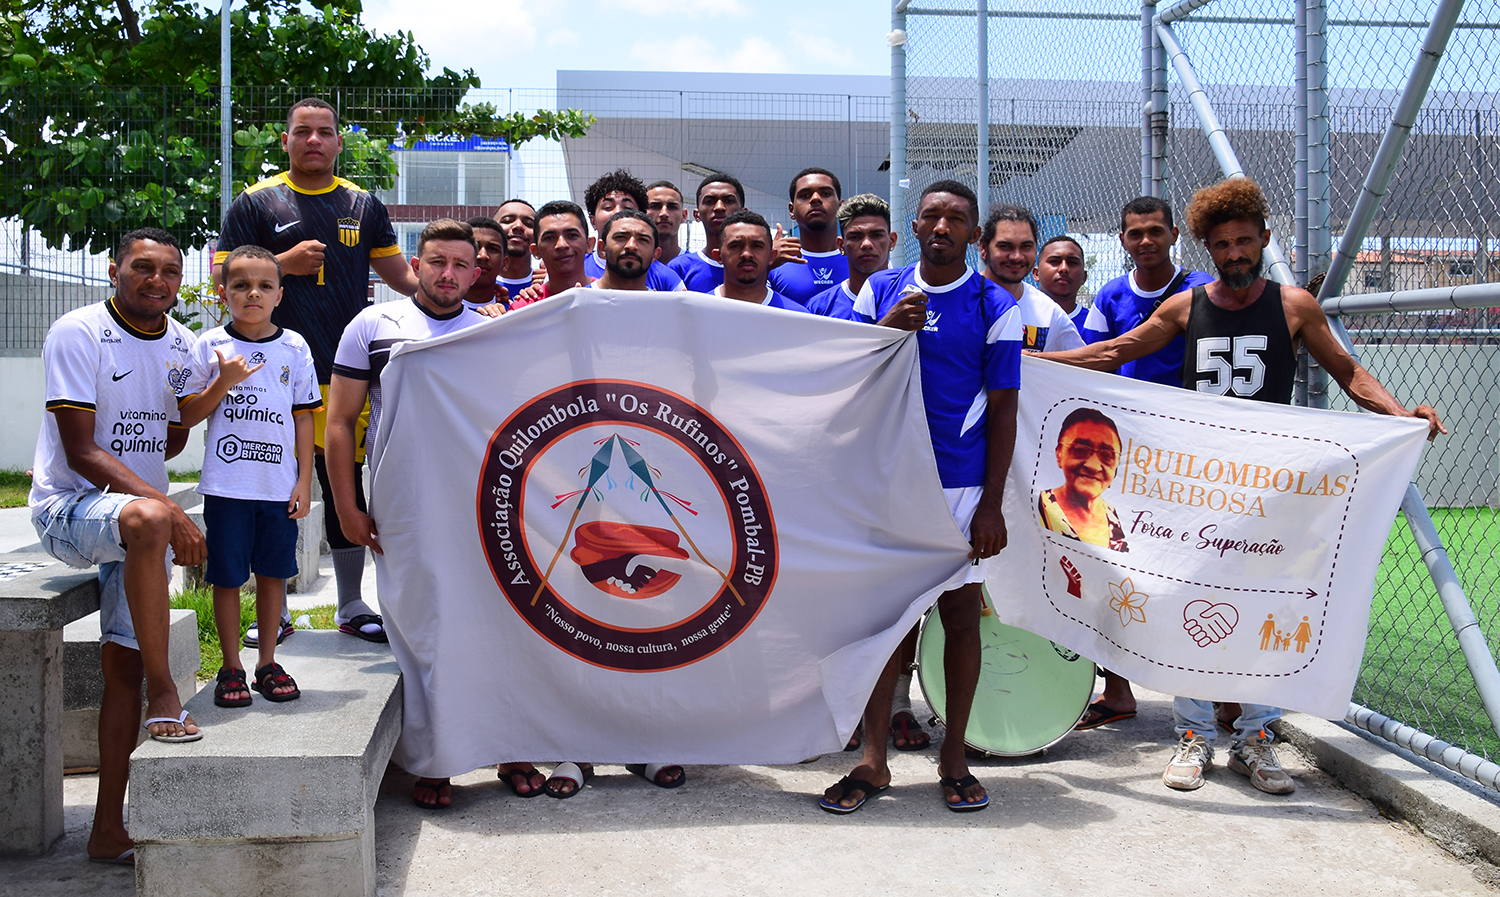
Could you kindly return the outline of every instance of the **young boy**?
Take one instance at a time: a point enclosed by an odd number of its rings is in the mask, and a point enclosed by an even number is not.
[[[232,323],[206,332],[196,343],[179,402],[183,426],[191,427],[208,417],[205,458],[198,491],[204,496],[208,559],[205,579],[214,587],[214,614],[224,660],[214,689],[216,706],[247,707],[252,700],[239,654],[240,588],[252,571],[256,575],[257,618],[261,632],[276,632],[280,624],[286,578],[296,574],[296,520],[309,513],[313,467],[313,412],[321,407],[312,353],[302,336],[271,323],[271,315],[281,298],[281,269],[274,255],[259,246],[247,245],[234,249],[223,262],[219,291],[230,312]],[[274,659],[276,638],[261,638],[253,688],[272,702],[290,701],[301,695],[296,683]]]

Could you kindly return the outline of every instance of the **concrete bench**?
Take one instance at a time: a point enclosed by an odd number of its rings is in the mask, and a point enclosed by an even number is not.
[[[293,702],[273,703],[256,694],[251,708],[215,708],[208,688],[186,704],[205,734],[200,742],[172,745],[147,740],[132,755],[129,787],[130,831],[136,845],[137,882],[141,892],[159,897],[205,893],[204,876],[211,876],[215,895],[315,894],[333,897],[375,894],[374,810],[378,789],[402,726],[401,674],[388,648],[329,631],[300,631],[277,649],[277,658],[297,680],[303,696]],[[247,668],[254,669],[255,652],[243,653]]]
[[[298,571],[297,575],[287,580],[287,592],[292,593],[311,592],[319,577],[319,561],[324,541],[324,503],[314,499],[307,515],[297,521],[298,529],[296,552]],[[202,531],[206,532],[201,496],[194,495],[173,496],[182,504],[187,514]],[[187,589],[203,586],[204,565],[184,569],[184,585]],[[253,587],[255,578],[251,576],[247,583]]]
[[[0,807],[0,855],[39,855],[45,853],[63,833],[63,662],[63,630],[66,624],[99,610],[97,574],[74,570],[39,552],[14,552],[0,556]]]
[[[62,742],[64,768],[98,767],[98,717],[104,686],[102,673],[99,613],[97,611],[65,626],[63,630],[63,699]],[[179,695],[184,698],[191,697],[197,690],[196,674],[202,665],[197,632],[197,614],[191,610],[171,610],[169,662]],[[148,736],[142,729],[141,741]]]

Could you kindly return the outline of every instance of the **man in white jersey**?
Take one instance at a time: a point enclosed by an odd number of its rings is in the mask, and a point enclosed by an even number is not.
[[[177,424],[176,388],[188,374],[193,334],[165,313],[176,301],[182,278],[182,254],[174,236],[150,227],[125,234],[109,269],[115,297],[65,314],[51,326],[43,348],[46,413],[37,445],[29,504],[42,547],[50,555],[74,567],[100,566],[101,664],[105,686],[99,714],[99,784],[88,856],[101,862],[133,863],[133,848],[122,817],[130,761],[141,723],[141,683],[144,675],[148,711],[147,730],[159,741],[191,741],[203,736],[183,707],[169,668],[168,550],[175,563],[190,566],[204,562],[205,538],[181,509],[164,495],[169,486],[165,461],[183,448],[188,432]]]
[[[979,623],[984,561],[1006,547],[1007,537],[1002,505],[1005,480],[1014,446],[1021,354],[1021,317],[1010,295],[968,267],[965,248],[979,239],[978,200],[971,189],[956,181],[942,180],[929,185],[920,196],[913,231],[921,251],[921,262],[908,268],[876,272],[868,278],[854,305],[860,320],[917,332],[924,405],[940,482],[957,526],[971,542],[973,562],[961,584],[943,593],[936,603],[945,634],[946,735],[939,753],[938,773],[946,807],[955,812],[981,811],[990,801],[985,789],[969,771],[964,749],[964,736],[978,681],[981,655]],[[860,765],[824,792],[820,807],[832,813],[851,813],[890,784],[885,737],[868,737]],[[898,670],[894,652],[871,694],[864,714],[867,734],[888,725]]]
[[[783,296],[770,287],[767,281],[774,240],[769,224],[759,214],[747,209],[740,209],[726,218],[722,227],[720,249],[716,251],[723,266],[725,275],[724,283],[714,290],[714,295],[786,310],[806,313],[807,309],[800,304]]]
[[[1002,203],[993,208],[983,228],[981,240],[981,256],[986,265],[984,276],[1008,292],[1016,301],[1021,313],[1024,351],[1059,351],[1083,346],[1084,342],[1066,313],[1045,294],[1024,281],[1035,264],[1037,253],[1038,226],[1034,215],[1024,207]]]
[[[350,541],[383,554],[374,520],[356,505],[355,425],[367,395],[371,403],[367,444],[374,445],[382,411],[380,376],[396,346],[407,341],[436,337],[482,323],[486,318],[464,306],[463,301],[475,277],[477,252],[471,228],[463,222],[442,218],[427,225],[419,236],[418,251],[411,261],[418,285],[413,299],[376,304],[359,313],[344,331],[335,357],[329,395],[327,459],[334,501],[338,506],[345,535]],[[448,780],[418,779],[413,798],[423,807],[448,806],[450,793]],[[419,677],[408,675],[407,683],[415,683]]]
[[[509,296],[502,293],[503,288],[498,281],[505,250],[505,238],[500,225],[494,219],[487,216],[472,216],[466,222],[472,229],[477,250],[474,282],[464,297],[465,307],[476,311],[497,301],[504,302]]]
[[[745,197],[743,185],[734,177],[720,172],[705,177],[698,187],[694,216],[703,226],[705,237],[705,247],[698,251],[680,255],[671,261],[670,268],[682,278],[686,289],[696,292],[709,293],[724,283],[724,270],[716,254],[720,247],[720,231],[728,216],[744,207]]]
[[[770,283],[775,290],[801,304],[848,277],[848,263],[837,247],[838,230],[836,219],[841,203],[841,185],[836,175],[824,168],[808,167],[797,173],[790,182],[788,210],[797,227],[797,236],[788,236],[778,233]]]
[[[849,271],[847,279],[815,295],[804,304],[814,314],[855,321],[853,303],[869,275],[888,267],[890,253],[897,242],[897,234],[891,229],[890,208],[887,202],[874,194],[858,194],[841,205],[837,216],[840,232],[837,245],[847,261]]]
[[[1065,312],[1081,335],[1090,307],[1078,302],[1078,295],[1088,278],[1082,246],[1072,237],[1065,235],[1055,235],[1043,243],[1032,274],[1039,288]]]
[[[647,206],[645,212],[657,228],[658,251],[658,261],[669,266],[671,262],[683,253],[679,240],[681,229],[687,215],[681,190],[672,181],[660,180],[647,185]]]

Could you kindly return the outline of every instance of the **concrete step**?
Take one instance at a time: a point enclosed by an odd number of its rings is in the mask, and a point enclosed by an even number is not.
[[[374,803],[403,722],[400,672],[387,647],[328,630],[298,632],[277,649],[277,659],[297,681],[304,694],[292,702],[273,703],[256,694],[252,707],[235,709],[214,707],[210,688],[186,704],[205,734],[201,741],[184,744],[144,743],[132,755],[129,786],[130,830],[136,844],[136,871],[140,892],[165,897],[203,893],[205,870],[212,870],[214,893],[224,895],[303,893],[347,897],[375,894]],[[255,651],[242,653],[247,669],[254,669]]]
[[[101,668],[100,613],[96,611],[63,627],[63,706],[62,729],[63,762],[64,768],[94,767],[98,766],[98,716],[104,685]],[[196,614],[193,610],[172,610],[169,641],[169,663],[180,698],[185,701],[197,692],[196,674],[201,667]],[[143,729],[140,740],[145,740],[146,735]]]

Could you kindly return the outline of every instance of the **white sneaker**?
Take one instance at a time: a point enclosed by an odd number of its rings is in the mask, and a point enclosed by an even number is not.
[[[1212,745],[1202,736],[1188,729],[1179,742],[1174,755],[1163,774],[1163,781],[1168,787],[1179,790],[1196,790],[1204,784],[1204,772],[1211,764],[1213,753]]]
[[[1265,733],[1263,729],[1244,744],[1232,748],[1226,765],[1230,770],[1248,777],[1255,788],[1269,794],[1288,794],[1296,791],[1295,783],[1279,764],[1278,759]]]

